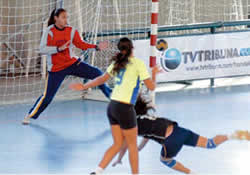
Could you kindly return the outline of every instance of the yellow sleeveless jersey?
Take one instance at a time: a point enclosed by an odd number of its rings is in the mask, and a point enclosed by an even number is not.
[[[110,76],[115,77],[115,86],[112,92],[111,99],[117,101],[125,102],[126,103],[133,104],[133,106],[136,102],[140,87],[141,83],[140,82],[149,78],[150,78],[150,76],[146,66],[143,61],[139,59],[134,57],[130,57],[129,59],[129,63],[127,64],[125,69],[120,70],[119,73],[117,73],[113,74],[112,71],[114,66],[114,62],[107,68],[107,72]]]

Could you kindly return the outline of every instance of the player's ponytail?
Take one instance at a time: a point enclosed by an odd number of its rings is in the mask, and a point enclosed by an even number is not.
[[[111,61],[115,62],[114,63],[113,73],[119,73],[120,70],[125,68],[129,61],[129,57],[132,53],[133,47],[132,41],[129,39],[125,37],[120,39],[117,46],[120,52],[116,54],[116,55],[112,57]]]
[[[140,116],[148,114],[149,109],[150,110],[154,110],[155,112],[155,108],[153,106],[149,105],[151,102],[152,101],[148,101],[141,95],[143,94],[139,94],[139,96],[138,96],[134,109],[135,107],[136,115],[139,116]]]
[[[62,12],[66,12],[66,10],[62,8],[58,8],[60,9],[54,9],[51,13],[50,17],[48,21],[48,26],[53,25],[51,24],[55,24],[55,22],[56,22],[54,17],[56,16],[59,17],[59,16]]]

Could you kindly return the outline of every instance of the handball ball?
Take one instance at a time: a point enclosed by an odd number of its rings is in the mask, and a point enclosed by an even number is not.
[[[161,39],[157,41],[156,48],[160,51],[165,51],[168,47],[168,45],[166,41],[162,39]]]

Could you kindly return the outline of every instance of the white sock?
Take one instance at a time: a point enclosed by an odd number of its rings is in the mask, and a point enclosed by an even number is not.
[[[190,171],[190,175],[198,175],[196,172]]]
[[[238,140],[238,139],[235,135],[231,134],[233,135],[229,135],[228,138],[230,140]]]
[[[234,139],[235,139],[235,135],[233,134],[228,134],[227,136],[229,140]]]
[[[101,174],[104,170],[104,169],[98,166],[95,171],[97,175],[98,174]]]

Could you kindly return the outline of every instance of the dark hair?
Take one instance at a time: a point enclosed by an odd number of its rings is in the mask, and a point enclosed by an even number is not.
[[[55,16],[59,17],[59,16],[62,12],[66,12],[66,10],[62,8],[57,8],[59,9],[54,9],[51,13],[50,17],[48,21],[48,26],[53,25],[51,24],[55,24],[55,19],[54,18]]]
[[[141,95],[143,94],[139,94],[139,95],[136,102],[135,106],[134,106],[136,113],[137,116],[140,116],[148,114],[148,111],[151,110],[155,111],[155,108],[154,107],[149,105],[151,102],[152,101],[148,101]]]
[[[111,61],[115,62],[114,63],[113,73],[119,73],[120,70],[125,68],[129,61],[128,59],[132,52],[133,46],[133,44],[131,40],[126,37],[122,38],[121,38],[118,43],[117,46],[120,52],[116,54],[116,55],[112,57]]]

